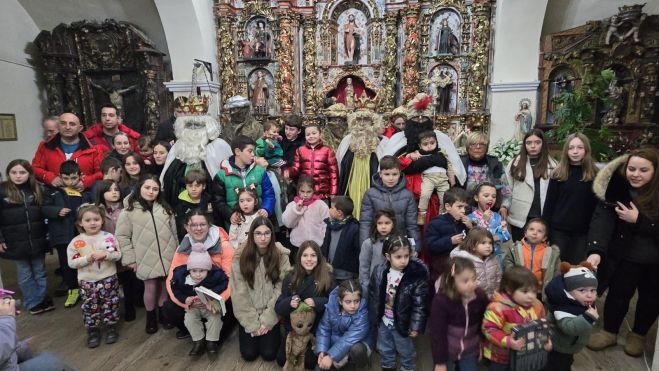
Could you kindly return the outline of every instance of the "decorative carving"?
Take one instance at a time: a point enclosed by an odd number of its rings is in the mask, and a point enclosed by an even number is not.
[[[316,82],[316,68],[315,61],[316,57],[315,42],[315,30],[316,26],[315,21],[311,16],[304,19],[304,29],[303,33],[304,43],[303,49],[304,63],[304,78],[303,82],[304,86],[304,95],[305,113],[308,115],[313,115],[317,108],[315,96]]]
[[[294,88],[293,83],[294,79],[293,62],[294,53],[293,42],[293,26],[291,17],[287,15],[282,15],[279,20],[279,24],[278,47],[277,45],[279,65],[277,80],[277,87],[278,99],[282,112],[289,113],[293,111],[294,105]]]
[[[232,35],[229,27],[233,21],[233,17],[220,17],[218,20],[217,39],[219,44],[218,47],[218,61],[221,81],[222,81],[221,99],[224,103],[231,97],[237,94],[235,85],[236,79],[236,74],[233,53],[230,52],[235,48]]]
[[[396,23],[397,13],[390,13],[386,15],[385,20],[386,27],[385,56],[383,64],[384,73],[383,78],[383,89],[381,93],[378,97],[378,105],[383,112],[388,112],[394,109],[395,103],[395,94],[397,65],[396,56],[397,44]]]
[[[417,22],[418,22],[418,9],[410,9],[406,12],[405,19],[405,25],[406,39],[404,47],[403,74],[403,95],[405,102],[411,99],[417,94],[419,58],[419,39]]]
[[[479,111],[484,110],[485,96],[485,92],[487,80],[487,72],[489,49],[490,27],[490,8],[489,4],[480,3],[475,5],[473,11],[473,25],[474,31],[473,35],[474,39],[472,51],[472,61],[469,70],[468,98],[469,111]]]

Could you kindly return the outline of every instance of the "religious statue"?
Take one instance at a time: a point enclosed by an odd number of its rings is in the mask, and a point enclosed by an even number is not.
[[[354,87],[352,83],[352,78],[348,77],[346,81],[346,85],[344,89],[344,103],[347,109],[351,110],[354,109],[355,105],[355,94]]]
[[[321,138],[324,144],[334,149],[336,149],[342,139],[345,135],[347,129],[346,118],[348,114],[348,109],[343,103],[337,103],[328,107],[325,111],[325,113],[327,120],[321,134]]]
[[[345,64],[358,64],[359,62],[361,42],[361,37],[359,33],[360,28],[356,25],[354,13],[348,16],[348,23],[344,27],[344,40]]]
[[[263,126],[251,115],[251,101],[244,97],[239,95],[231,97],[227,100],[224,106],[224,110],[229,112],[230,119],[224,123],[222,130],[222,138],[230,144],[238,135],[245,135],[255,140],[261,137],[263,133]]]
[[[610,45],[615,40],[623,41],[631,37],[635,43],[640,43],[639,31],[642,22],[646,19],[647,15],[639,13],[642,6],[638,7],[636,11],[624,10],[621,8],[621,13],[617,15],[613,15],[610,19],[609,26],[605,38],[605,44]],[[629,27],[628,32],[621,33],[619,29],[623,26]],[[612,40],[613,36],[616,39]]]
[[[242,55],[243,59],[247,59],[252,57],[252,44],[250,40],[248,39],[244,39],[246,40],[241,40],[242,50]]]
[[[270,35],[267,30],[265,21],[259,20],[253,34],[253,49],[254,57],[259,58],[266,58],[271,56],[272,49],[272,44],[270,39]]]
[[[264,76],[263,71],[259,70],[257,73],[257,78],[252,86],[252,97],[251,101],[252,105],[259,114],[262,110],[267,112],[268,101],[269,97],[269,90],[267,82]]]
[[[94,87],[102,91],[108,95],[111,103],[117,107],[118,112],[123,112],[123,95],[130,92],[135,89],[138,85],[133,85],[123,89],[107,89],[100,85],[90,80],[90,84]]]
[[[453,81],[451,75],[446,67],[443,67],[439,72],[437,76],[437,80],[434,82],[437,84],[436,101],[436,113],[449,113],[451,109],[451,92],[453,85]]]
[[[444,17],[441,22],[441,26],[438,33],[435,48],[438,54],[451,54],[455,55],[459,54],[459,45],[457,37],[453,33],[448,21],[448,17]]]
[[[607,90],[609,103],[609,107],[602,119],[602,123],[607,126],[616,125],[620,123],[621,119],[621,115],[626,102],[626,95],[623,86],[619,86],[616,79],[611,81]]]
[[[518,112],[516,113],[515,118],[516,123],[515,136],[516,140],[522,141],[527,133],[530,132],[533,126],[533,118],[529,106],[530,101],[526,98],[521,100],[519,104],[520,108]]]

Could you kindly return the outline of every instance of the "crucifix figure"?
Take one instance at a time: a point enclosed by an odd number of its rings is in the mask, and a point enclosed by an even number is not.
[[[116,106],[118,111],[123,113],[123,95],[130,92],[135,89],[138,85],[133,85],[123,89],[113,89],[111,88],[107,89],[100,85],[90,80],[90,84],[94,87],[102,91],[108,95],[111,103]]]

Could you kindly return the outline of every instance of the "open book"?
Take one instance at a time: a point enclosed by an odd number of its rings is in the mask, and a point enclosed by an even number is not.
[[[199,286],[194,289],[201,301],[205,304],[210,304],[210,306],[214,307],[221,316],[225,316],[226,310],[224,299],[220,295],[203,286]]]

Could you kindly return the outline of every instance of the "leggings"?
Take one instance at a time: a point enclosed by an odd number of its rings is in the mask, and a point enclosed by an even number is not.
[[[253,337],[248,333],[245,332],[245,328],[241,325],[239,325],[239,347],[242,358],[248,362],[254,361],[260,356],[267,362],[275,360],[278,352],[281,341],[280,324],[276,324],[269,332],[261,336]]]
[[[151,279],[144,280],[144,304],[146,311],[152,311],[156,309],[156,303],[158,307],[162,307],[164,303],[168,298],[168,294],[165,285],[165,280],[164,276],[159,278]]]

